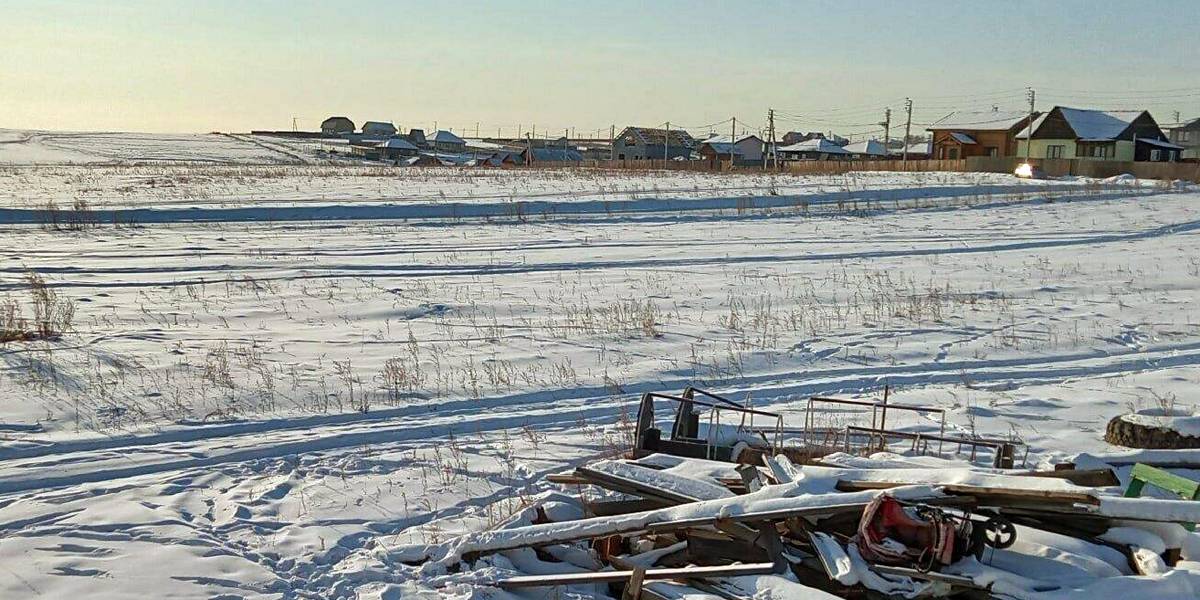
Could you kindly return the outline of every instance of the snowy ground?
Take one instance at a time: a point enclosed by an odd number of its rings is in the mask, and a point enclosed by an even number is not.
[[[1022,437],[1030,446],[1030,465],[1082,451],[1102,451],[1104,423],[1131,408],[1193,409],[1200,376],[1200,191],[1073,182],[1022,184],[1002,176],[930,174],[788,179],[784,185],[759,175],[636,174],[438,171],[392,176],[340,167],[257,167],[239,180],[220,166],[0,168],[0,204],[15,209],[69,204],[81,194],[109,210],[197,206],[208,218],[169,217],[72,226],[0,218],[0,294],[32,311],[22,276],[33,269],[75,307],[73,330],[56,340],[0,345],[0,597],[144,597],[146,590],[177,598],[352,598],[406,578],[376,561],[377,551],[500,522],[527,496],[548,489],[540,477],[621,446],[637,394],[700,384],[802,420],[803,398],[813,394],[874,395],[890,384],[894,401],[943,407],[954,431]],[[488,219],[440,218],[400,211],[364,221],[321,210],[265,223],[221,211],[231,207],[302,206],[313,197],[333,206],[472,203],[490,206],[539,198],[578,203],[593,194],[605,199],[575,212],[490,215]],[[606,211],[603,201],[663,202],[700,199],[717,205]],[[175,183],[115,189],[156,176]]]

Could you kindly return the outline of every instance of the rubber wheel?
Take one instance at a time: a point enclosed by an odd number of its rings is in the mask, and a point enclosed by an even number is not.
[[[986,544],[991,547],[998,549],[1004,549],[1010,547],[1015,543],[1017,535],[1015,525],[1006,519],[998,518],[991,518],[984,523],[984,527],[986,538]]]
[[[1105,441],[1114,445],[1132,448],[1159,449],[1193,449],[1200,448],[1200,437],[1185,436],[1174,430],[1144,425],[1127,421],[1119,415],[1108,422],[1105,435]]]

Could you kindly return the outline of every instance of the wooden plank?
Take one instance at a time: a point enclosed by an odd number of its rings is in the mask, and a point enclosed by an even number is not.
[[[670,505],[661,501],[644,499],[633,499],[631,500],[616,500],[592,502],[586,502],[584,506],[586,512],[594,516],[611,516],[627,514],[662,508]]]
[[[644,482],[599,471],[586,467],[578,467],[575,472],[577,476],[581,477],[598,486],[615,491],[662,502],[671,505],[685,504],[699,501],[704,499],[693,497],[671,490],[650,485]]]
[[[1177,495],[1186,500],[1195,500],[1200,499],[1200,483],[1149,465],[1138,463],[1133,466],[1130,474],[1132,481],[1125,494],[1126,497],[1139,497],[1142,486],[1136,488],[1137,493],[1133,493],[1135,483],[1148,484]]]
[[[1038,477],[1062,479],[1083,487],[1108,487],[1120,485],[1120,481],[1112,469],[1058,469],[1051,471],[1031,471],[1014,473],[1014,475],[1029,477]]]
[[[641,567],[637,567],[632,570],[629,579],[622,594],[622,600],[640,600],[644,580],[646,573],[646,569]]]
[[[1124,494],[1128,498],[1135,498],[1140,496],[1145,485],[1150,485],[1179,496],[1184,500],[1200,500],[1200,483],[1155,467],[1141,463],[1136,463],[1132,468],[1130,473],[1131,481]],[[1196,526],[1194,523],[1182,523],[1184,527],[1190,531],[1194,531]]]
[[[572,473],[558,473],[545,476],[546,481],[557,484],[570,485],[586,485],[591,483],[586,478],[580,477]]]
[[[637,569],[629,570],[543,575],[517,576],[486,584],[506,589],[514,589],[532,587],[545,587],[630,581]],[[643,581],[660,580],[680,580],[769,574],[775,571],[775,563],[752,563],[741,565],[652,569],[644,570]]]
[[[736,538],[719,532],[705,529],[687,530],[686,537],[686,556],[689,563],[701,565],[722,564],[733,561],[745,561],[764,562],[770,559],[767,552],[753,542]]]
[[[478,548],[469,552],[472,557],[507,550],[586,540],[606,536],[637,533],[663,533],[714,525],[719,521],[741,523],[746,522],[782,520],[792,517],[819,517],[847,513],[860,513],[868,503],[862,502],[842,503],[795,508],[750,512],[723,517],[715,515],[647,523],[619,523],[600,531],[558,530],[536,539],[495,537],[495,532],[485,532],[477,535],[486,536],[487,540]],[[531,525],[505,532],[512,533],[521,529],[537,529],[543,526]],[[937,502],[938,496],[925,499],[913,499],[913,501]]]
[[[947,493],[972,496],[982,500],[1001,501],[1007,499],[1032,499],[1073,504],[1079,503],[1095,505],[1099,503],[1096,497],[1088,493],[1015,488],[1004,488],[955,484],[921,483],[941,489]],[[887,489],[903,486],[919,485],[911,482],[861,481],[839,480],[835,487],[840,491],[847,492]]]
[[[882,574],[908,577],[910,578],[945,583],[955,587],[985,591],[989,592],[990,588],[976,584],[971,578],[931,571],[925,572],[909,568],[886,565],[871,565],[871,569]]]

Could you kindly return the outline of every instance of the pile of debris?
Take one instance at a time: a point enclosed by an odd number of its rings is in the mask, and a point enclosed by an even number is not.
[[[675,454],[638,449],[625,458],[599,460],[548,478],[561,489],[540,494],[526,509],[498,527],[434,543],[393,548],[386,553],[390,563],[408,565],[434,586],[484,586],[533,597],[697,599],[724,598],[894,598],[941,597],[982,598],[1198,598],[1200,587],[1200,536],[1188,531],[1200,518],[1200,502],[1123,496],[1118,475],[1097,456],[1054,470],[1003,469],[929,456],[906,456],[897,453],[804,455],[803,466],[767,445],[750,452],[701,457],[675,433],[696,433],[691,406],[667,441],[656,433],[653,418],[639,418],[639,439],[677,450]],[[1179,485],[1144,464],[1129,471],[1142,484]],[[729,440],[754,437],[744,422]]]

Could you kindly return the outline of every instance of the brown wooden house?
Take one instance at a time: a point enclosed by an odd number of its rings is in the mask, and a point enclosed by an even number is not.
[[[927,127],[932,139],[932,159],[958,159],[975,156],[1016,156],[1017,145],[1016,134],[1026,128],[1029,118],[1029,112],[994,111],[959,111],[951,113]]]

